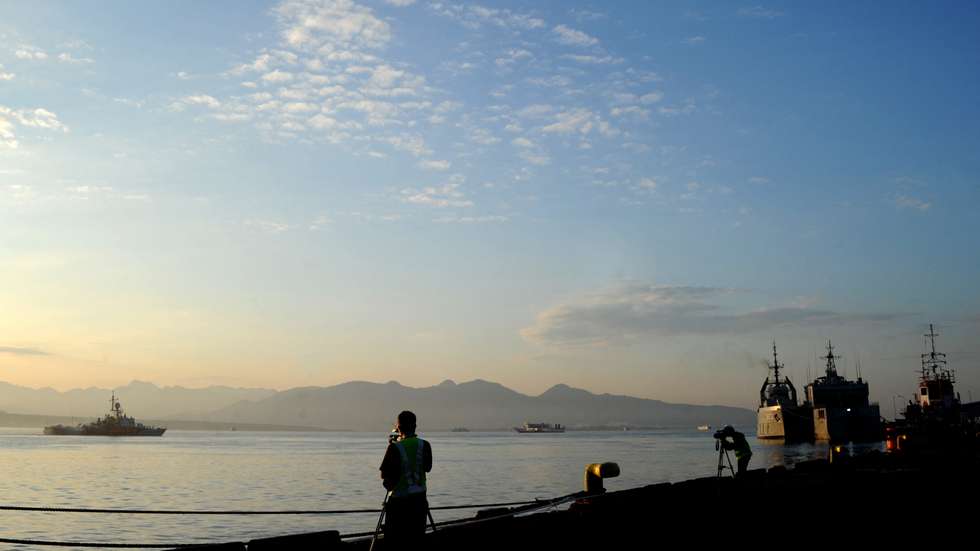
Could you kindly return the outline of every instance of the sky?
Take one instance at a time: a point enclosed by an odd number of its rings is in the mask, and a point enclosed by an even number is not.
[[[420,386],[482,378],[534,395],[555,384],[677,402],[755,407],[773,342],[798,388],[823,366],[819,357],[831,339],[850,378],[860,369],[885,414],[913,393],[927,325],[934,322],[964,398],[980,395],[980,178],[980,9],[970,3],[790,2],[493,2],[288,0],[281,2],[3,2],[0,10],[0,382],[59,389],[123,385],[134,379],[194,387],[216,384],[280,389],[363,380]]]

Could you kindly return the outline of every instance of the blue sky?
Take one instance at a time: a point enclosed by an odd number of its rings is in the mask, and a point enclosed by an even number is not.
[[[878,400],[911,393],[924,328],[935,321],[964,391],[979,390],[978,173],[978,10],[970,4],[876,3],[500,3],[303,1],[139,3],[9,2],[0,7],[0,267],[0,379],[35,386],[113,385],[135,378],[192,386],[215,384],[282,387],[362,379],[420,385],[480,376],[534,394],[559,381],[594,390],[681,401],[752,406],[771,339],[781,343],[791,375],[799,380],[831,337],[849,365],[859,360]]]

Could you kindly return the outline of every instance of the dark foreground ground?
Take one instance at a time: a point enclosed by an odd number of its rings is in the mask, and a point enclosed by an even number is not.
[[[581,496],[558,510],[531,512],[532,507],[480,511],[471,522],[443,526],[426,536],[421,548],[428,550],[472,549],[501,551],[515,549],[642,549],[709,546],[759,549],[796,548],[850,549],[856,547],[908,549],[913,547],[977,549],[980,530],[980,463],[975,452],[904,457],[876,454],[842,460],[806,462],[791,470],[780,467],[750,471],[738,479],[713,477],[609,492],[596,496]],[[269,549],[368,550],[370,538],[341,540],[336,531],[206,547],[212,549],[260,551]],[[374,549],[387,549],[382,538]]]

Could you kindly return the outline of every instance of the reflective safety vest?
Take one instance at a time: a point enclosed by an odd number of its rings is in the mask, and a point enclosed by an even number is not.
[[[747,441],[744,436],[739,437],[737,436],[733,438],[734,442],[736,458],[741,458],[747,456],[751,456],[752,452],[750,447]]]
[[[394,445],[399,452],[402,472],[396,487],[392,492],[392,497],[404,497],[412,495],[422,494],[426,493],[426,486],[424,464],[424,441],[417,437],[409,437],[395,443]]]

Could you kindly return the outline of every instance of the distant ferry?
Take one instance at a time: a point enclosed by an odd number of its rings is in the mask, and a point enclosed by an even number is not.
[[[560,424],[530,423],[525,422],[522,427],[516,427],[513,429],[519,433],[565,433],[565,427]]]
[[[703,432],[707,432],[711,430],[711,426],[706,424],[704,425],[699,425],[696,430]]]
[[[82,424],[72,427],[59,424],[45,427],[44,434],[50,435],[114,436],[162,436],[167,428],[147,426],[137,422],[134,418],[124,414],[120,403],[115,397],[113,392],[110,404],[110,412],[103,417],[90,423]]]

